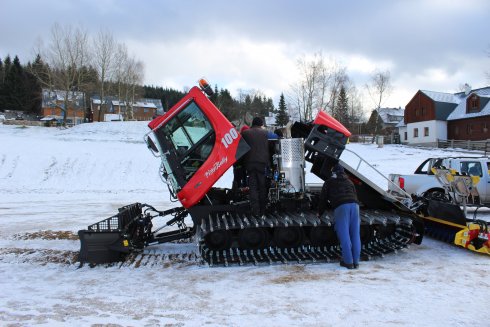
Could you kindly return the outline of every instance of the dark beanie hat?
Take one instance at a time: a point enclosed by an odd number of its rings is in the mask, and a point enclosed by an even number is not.
[[[334,167],[333,166],[332,172],[337,173],[343,173],[344,171],[344,169],[341,165],[337,163]]]
[[[252,126],[263,126],[263,120],[259,117],[255,117],[252,122]]]

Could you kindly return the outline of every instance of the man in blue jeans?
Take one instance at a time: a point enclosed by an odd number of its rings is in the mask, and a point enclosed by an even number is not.
[[[340,265],[349,269],[359,268],[359,264],[361,248],[360,233],[360,223],[359,208],[356,190],[354,185],[345,173],[343,168],[340,164],[336,164],[332,169],[332,174],[325,182],[322,188],[318,209],[319,216],[323,214],[329,202],[334,211],[335,228],[342,250],[342,257]]]

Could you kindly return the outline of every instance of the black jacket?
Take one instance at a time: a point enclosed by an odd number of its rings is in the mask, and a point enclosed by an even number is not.
[[[244,160],[245,166],[252,164],[263,164],[267,166],[269,165],[269,155],[268,134],[267,130],[263,129],[259,127],[254,126],[248,130],[241,132],[244,139],[251,148],[249,152],[245,155]]]
[[[334,209],[343,204],[348,203],[358,203],[357,193],[354,185],[345,173],[340,173],[335,177],[333,176],[326,180],[322,188],[319,201],[318,212],[321,216],[325,210],[328,204]]]

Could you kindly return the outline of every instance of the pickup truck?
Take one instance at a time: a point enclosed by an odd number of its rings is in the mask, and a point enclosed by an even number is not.
[[[477,185],[477,189],[480,196],[481,205],[490,206],[490,158],[486,157],[445,157],[441,158],[429,158],[422,162],[412,175],[390,174],[389,178],[391,182],[388,186],[389,191],[397,193],[397,186],[409,194],[413,194],[421,196],[427,196],[433,198],[443,198],[448,196],[442,186],[437,180],[431,169],[433,167],[443,167],[455,169],[458,173],[481,177]]]

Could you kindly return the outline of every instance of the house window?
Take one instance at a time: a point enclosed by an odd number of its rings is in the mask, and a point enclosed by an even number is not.
[[[472,126],[473,125],[469,124],[467,126],[467,135],[471,135],[472,131]]]
[[[474,94],[468,98],[467,103],[467,113],[478,113],[480,110],[480,101],[479,97],[475,94]]]
[[[459,128],[460,127],[456,126],[454,128],[454,134],[457,135],[459,134]]]
[[[424,127],[424,136],[427,136],[425,137],[429,136],[429,128],[428,127]]]
[[[413,136],[414,138],[418,137],[418,128],[414,128],[413,132]]]
[[[417,107],[415,110],[415,116],[418,117],[419,115],[419,110]]]
[[[409,133],[405,132],[404,133],[404,139],[406,142],[408,135],[407,134]]]
[[[425,109],[423,106],[421,109],[421,115],[424,116],[425,114]]]
[[[487,123],[482,123],[482,130],[485,134],[486,133],[488,132]]]

